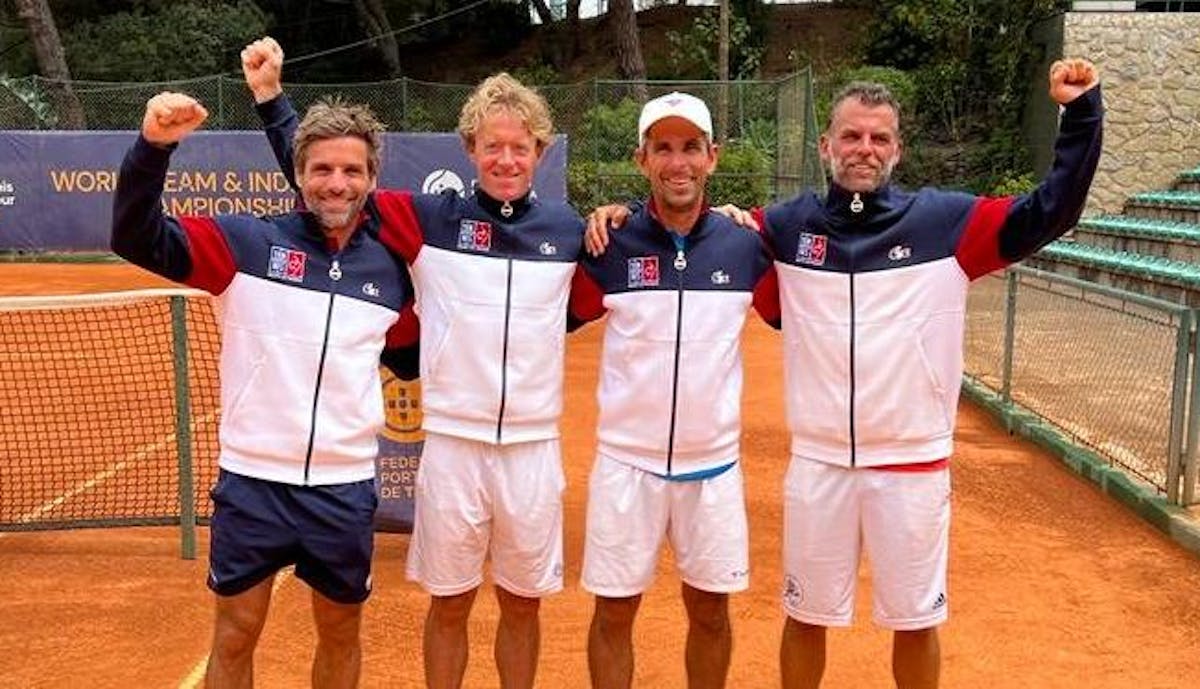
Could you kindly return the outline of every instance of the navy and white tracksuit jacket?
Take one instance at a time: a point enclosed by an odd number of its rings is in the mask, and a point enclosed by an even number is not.
[[[292,485],[324,485],[354,482],[374,478],[378,432],[384,424],[379,361],[400,370],[404,349],[415,348],[416,326],[410,310],[404,320],[401,313],[411,305],[413,289],[405,266],[384,247],[372,226],[360,224],[341,251],[330,248],[316,219],[304,211],[269,217],[241,215],[171,218],[162,214],[161,196],[171,153],[139,138],[122,162],[114,203],[112,249],[122,257],[159,275],[209,292],[217,297],[222,339],[220,362],[221,394],[220,467],[236,474]]]
[[[742,370],[740,337],[752,299],[764,318],[777,324],[778,318],[772,262],[761,237],[723,216],[705,211],[683,240],[683,248],[678,248],[670,233],[656,218],[652,201],[635,212],[620,230],[612,233],[606,253],[581,263],[584,314],[592,316],[608,311],[598,389],[598,453],[664,477],[693,474],[730,464],[739,457]]]
[[[1032,193],[1015,197],[987,198],[930,189],[910,193],[888,185],[875,193],[852,194],[835,185],[824,200],[811,193],[769,207],[758,216],[775,256],[781,302],[787,413],[793,456],[849,467],[897,466],[944,462],[950,455],[963,367],[962,346],[968,283],[1028,256],[1072,227],[1080,215],[1101,151],[1102,108],[1099,86],[1065,106],[1051,171]]]
[[[440,194],[415,194],[403,191],[377,190],[368,209],[380,221],[381,237],[410,264],[421,333],[420,373],[425,431],[498,445],[554,439],[560,436],[565,338],[569,315],[572,327],[583,323],[571,286],[582,251],[583,221],[568,205],[527,199],[512,202],[513,214],[504,218],[498,202],[479,191],[464,199],[450,189]],[[291,139],[297,124],[296,112],[283,95],[258,107],[280,167],[292,178]]]

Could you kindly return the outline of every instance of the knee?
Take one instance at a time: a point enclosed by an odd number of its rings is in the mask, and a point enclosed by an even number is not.
[[[465,627],[472,607],[475,592],[471,591],[466,593],[449,596],[432,596],[429,613],[430,622],[440,627],[447,628]]]
[[[723,633],[730,628],[730,624],[728,612],[728,594],[705,592],[692,589],[685,592],[685,607],[691,624],[712,633]]]
[[[512,593],[501,588],[497,587],[497,595],[501,616],[512,621],[532,622],[538,619],[540,608],[540,598],[520,596]]]
[[[213,654],[225,658],[235,658],[247,656],[254,652],[264,621],[248,615],[218,615],[214,629]]]
[[[594,624],[602,634],[612,634],[627,633],[631,631],[640,601],[640,596],[615,598],[595,596]]]

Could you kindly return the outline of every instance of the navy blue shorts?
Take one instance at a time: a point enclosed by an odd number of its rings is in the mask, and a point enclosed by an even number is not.
[[[210,564],[208,585],[217,595],[230,596],[244,592],[286,566],[295,564],[295,575],[330,600],[347,604],[361,603],[370,595],[373,546],[373,519],[378,500],[372,480],[328,486],[297,486],[242,476],[221,469],[211,495],[214,506],[210,527]]]

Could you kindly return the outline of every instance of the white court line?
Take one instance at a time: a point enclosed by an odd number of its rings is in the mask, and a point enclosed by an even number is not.
[[[178,689],[196,689],[204,679],[210,654],[206,653],[196,664],[184,680],[178,685]],[[279,571],[274,580],[271,593],[273,598],[284,582],[290,579],[290,576],[293,572],[293,568],[289,566]]]
[[[173,446],[176,441],[176,433],[171,433],[162,440],[139,449],[126,458],[119,461],[115,464],[67,492],[45,503],[41,506],[17,518],[16,523],[25,524],[35,521],[43,517],[69,500],[85,492],[106,481],[119,473],[132,462],[140,461],[151,454]],[[212,422],[218,414],[214,411],[196,420],[192,427],[194,431]]]

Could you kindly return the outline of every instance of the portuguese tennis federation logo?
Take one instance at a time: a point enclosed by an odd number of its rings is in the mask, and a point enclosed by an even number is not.
[[[397,378],[390,370],[381,369],[383,380],[383,396],[385,412],[385,426],[382,433],[385,438],[400,443],[414,443],[422,440],[421,425],[423,420],[420,393],[420,384],[418,380],[407,381]]]

